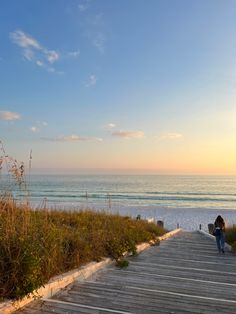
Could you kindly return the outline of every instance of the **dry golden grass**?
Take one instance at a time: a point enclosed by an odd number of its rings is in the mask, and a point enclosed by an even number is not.
[[[22,204],[17,204],[9,192],[0,198],[0,298],[20,298],[40,287],[44,284],[53,276],[78,267],[83,264],[90,261],[98,261],[103,257],[112,257],[118,261],[124,252],[135,252],[137,243],[152,240],[163,234],[165,230],[141,220],[134,220],[129,218],[86,210],[78,212],[47,210],[45,206],[38,211],[30,208],[27,196]],[[13,179],[16,184],[27,193],[24,164],[7,155],[0,140],[0,171],[4,165],[9,179]],[[32,152],[31,150],[29,161],[29,175],[31,167]]]
[[[34,210],[26,205],[17,206],[14,201],[10,198],[3,197],[0,201],[0,297],[15,298],[21,297],[29,293],[38,288],[49,280],[53,276],[78,267],[83,264],[90,261],[98,261],[103,257],[108,256],[118,260],[125,251],[134,252],[136,244],[153,239],[165,232],[163,229],[158,228],[155,224],[151,224],[141,220],[135,220],[125,217],[90,211],[72,212],[64,211]]]
[[[235,253],[236,251],[236,226],[231,226],[233,227],[228,227],[226,230],[225,234],[225,238],[226,242],[230,244],[232,247],[232,249]]]

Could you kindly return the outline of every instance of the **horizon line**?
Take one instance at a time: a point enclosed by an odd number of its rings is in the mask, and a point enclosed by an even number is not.
[[[222,171],[200,171],[186,170],[166,169],[160,170],[162,169],[150,169],[120,168],[61,168],[41,167],[39,168],[32,168],[31,171],[32,174],[72,174],[77,175],[81,174],[88,175],[108,174],[115,175],[154,175],[190,175],[188,176],[194,175],[199,176],[197,175],[206,176],[235,176],[236,172],[231,173]]]

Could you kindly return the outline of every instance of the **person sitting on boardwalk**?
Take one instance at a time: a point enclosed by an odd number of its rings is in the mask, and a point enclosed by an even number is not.
[[[216,238],[216,242],[219,253],[221,252],[224,253],[225,247],[224,233],[225,231],[225,223],[223,218],[219,215],[218,215],[214,223],[214,234]]]

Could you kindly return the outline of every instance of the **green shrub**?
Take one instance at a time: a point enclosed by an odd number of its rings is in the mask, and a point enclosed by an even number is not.
[[[120,259],[116,261],[116,266],[120,268],[123,268],[128,267],[129,263],[128,260],[124,259]]]

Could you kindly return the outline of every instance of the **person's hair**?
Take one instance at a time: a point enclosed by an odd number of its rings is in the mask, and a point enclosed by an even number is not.
[[[217,223],[223,224],[224,225],[225,224],[224,219],[220,216],[222,215],[218,215],[215,221]]]

